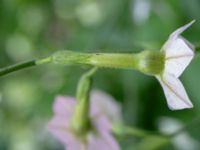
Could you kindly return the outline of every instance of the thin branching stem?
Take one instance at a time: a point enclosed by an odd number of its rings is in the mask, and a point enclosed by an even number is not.
[[[19,63],[5,67],[1,69],[0,70],[0,77],[4,76],[10,73],[18,71],[24,69],[32,67],[38,65],[46,63],[51,61],[50,57],[46,57],[48,58],[38,59],[39,60],[36,59],[27,61],[20,63]]]
[[[4,68],[0,69],[0,77],[6,75],[10,73],[15,72],[19,70],[26,69],[24,68],[29,68],[36,65],[36,60],[30,60],[28,61],[12,65]]]

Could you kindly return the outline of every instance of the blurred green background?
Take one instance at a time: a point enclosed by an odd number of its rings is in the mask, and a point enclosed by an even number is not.
[[[137,52],[144,49],[154,49],[159,50],[172,31],[194,19],[197,22],[183,34],[188,40],[197,45],[200,44],[200,0],[41,0],[0,0],[0,67],[26,60],[46,56],[60,49],[65,49],[77,51],[102,52]],[[77,82],[81,74],[88,68],[76,66],[61,66],[49,64],[7,75],[0,79],[0,150],[64,150],[64,148],[46,129],[46,125],[52,114],[52,104],[56,95],[75,95]],[[169,110],[161,87],[155,78],[130,70],[100,69],[95,77],[94,84],[94,88],[101,89],[109,93],[122,104],[124,120],[127,124],[147,130],[157,132],[161,131],[169,132],[175,129],[182,124],[188,123],[200,114],[200,68],[200,59],[198,53],[194,60],[184,73],[181,78],[190,97],[194,104],[194,109],[175,111]],[[199,124],[190,128],[178,140],[174,139],[170,144],[166,145],[158,149],[169,150],[200,150],[200,131]],[[134,150],[143,139],[139,140],[133,137],[120,138],[121,146],[125,149]]]

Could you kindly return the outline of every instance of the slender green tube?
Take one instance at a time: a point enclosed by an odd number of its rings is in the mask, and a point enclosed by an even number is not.
[[[98,53],[94,54],[88,54],[89,56],[86,63],[96,66],[100,67],[104,67],[119,68],[125,68],[129,69],[132,68],[137,69],[138,65],[138,54],[129,54],[107,53]]]
[[[65,50],[67,51],[59,51],[53,54],[52,57],[52,62],[59,64],[74,65],[74,64],[81,65],[90,65],[100,67],[118,68],[127,69],[135,69],[147,74],[152,75],[160,74],[163,71],[164,67],[165,56],[163,52],[159,51],[146,50],[139,53],[134,54],[132,53],[127,54],[121,53],[84,53],[69,51]]]
[[[65,50],[61,51],[59,51],[53,54],[52,56],[52,60],[54,63],[61,64],[73,65],[76,64],[81,65],[79,64],[86,65],[90,65],[100,67],[120,68],[134,68],[136,69],[138,65],[138,54],[132,54],[114,53],[86,53],[76,52]]]

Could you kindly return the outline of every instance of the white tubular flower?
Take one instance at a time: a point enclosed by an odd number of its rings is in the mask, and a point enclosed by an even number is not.
[[[194,23],[192,20],[191,22],[173,32],[169,37],[169,38],[160,51],[145,50],[139,53],[134,54],[112,53],[79,53],[71,51],[60,51],[53,54],[51,59],[53,63],[64,64],[85,64],[94,66],[99,67],[120,68],[129,69],[135,69],[149,75],[153,75],[158,79],[162,86],[164,90],[165,96],[166,96],[168,105],[170,109],[175,110],[194,107],[189,99],[183,86],[179,79],[179,77],[192,60],[194,56],[194,49],[193,45],[183,38],[180,34]]]
[[[184,87],[179,79],[179,77],[192,60],[194,56],[194,46],[181,36],[180,35],[180,34],[194,23],[194,20],[184,26],[181,27],[172,33],[167,41],[164,45],[161,51],[164,51],[165,55],[165,65],[162,74],[158,75],[156,75],[157,80],[158,79],[162,86],[166,97],[167,98],[167,102],[170,109],[175,110],[188,108],[192,108],[194,106],[193,105],[188,96],[186,92]]]

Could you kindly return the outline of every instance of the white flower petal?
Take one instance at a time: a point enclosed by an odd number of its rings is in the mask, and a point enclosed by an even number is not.
[[[192,20],[192,21],[185,25],[179,28],[170,35],[170,38],[176,38],[183,32],[192,25],[195,21],[196,20]]]
[[[185,69],[189,64],[193,58],[194,57],[194,53],[192,49],[187,45],[186,44],[185,40],[180,37],[181,38],[175,39],[177,40],[173,42],[173,44],[168,47],[169,51],[166,53],[166,57],[165,66],[164,72],[167,73],[173,74],[175,77],[179,77]]]
[[[156,76],[163,88],[167,101],[167,103],[170,109],[173,110],[183,109],[188,108],[192,108],[193,106],[193,105],[188,97],[188,96],[182,84],[179,79],[174,76],[169,74],[166,74],[162,77],[158,76]]]
[[[164,72],[172,74],[176,77],[179,77],[194,57],[194,47],[191,43],[179,35],[190,26],[191,26],[194,21],[193,21],[188,24],[178,29],[170,35],[169,39],[167,41],[164,45],[162,49],[163,50],[165,51],[165,56],[166,60],[165,64],[165,68]]]

